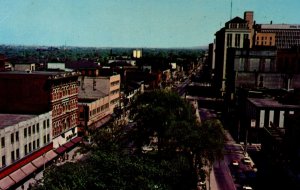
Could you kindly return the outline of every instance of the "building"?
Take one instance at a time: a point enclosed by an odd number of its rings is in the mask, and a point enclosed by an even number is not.
[[[260,128],[267,127],[265,128],[271,127],[275,127],[284,128],[284,123],[285,115],[288,114],[292,114],[296,111],[300,111],[300,105],[294,105],[284,104],[271,98],[248,98],[247,104],[246,107],[246,114],[249,121],[248,124],[249,127]]]
[[[255,31],[254,40],[255,45],[263,46],[274,45],[274,41],[275,41],[275,45],[278,49],[282,49],[289,48],[296,46],[300,46],[300,25],[282,24],[256,24],[254,27]]]
[[[29,175],[39,168],[43,167],[49,161],[56,157],[58,155],[51,149],[53,148],[52,137],[52,112],[50,111],[45,113],[37,115],[11,114],[0,114],[0,132],[1,146],[0,155],[1,159],[0,166],[0,189],[7,189],[20,182],[27,176]]]
[[[84,132],[84,128],[89,127],[95,128],[99,127],[103,124],[109,119],[115,108],[120,105],[120,75],[113,75],[109,76],[101,76],[95,77],[83,76],[79,77],[79,104],[78,102],[79,110],[79,120],[82,132]]]
[[[77,114],[78,106],[77,108],[78,96],[77,81],[79,74],[75,72],[42,72],[37,71],[33,72],[8,72],[0,73],[0,89],[4,89],[0,91],[0,113],[23,114],[38,114],[52,111],[52,123],[53,147],[56,148],[70,140],[77,135],[77,124],[78,118]]]
[[[216,32],[215,37],[216,35],[215,46],[215,77],[215,84],[216,88],[222,92],[222,95],[225,91],[226,71],[227,49],[230,48],[248,48],[252,47],[251,38],[252,29],[251,24],[254,20],[246,20],[249,19],[253,19],[253,12],[246,12],[243,19],[239,17],[236,17],[229,21],[225,23],[225,27]]]
[[[19,63],[14,65],[14,70],[17,71],[33,71],[37,70],[35,68],[35,63]]]

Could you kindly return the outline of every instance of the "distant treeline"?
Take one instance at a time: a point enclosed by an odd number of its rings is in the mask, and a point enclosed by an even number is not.
[[[6,58],[14,60],[27,60],[39,62],[50,61],[73,61],[83,59],[104,62],[109,59],[113,57],[128,58],[132,57],[133,50],[137,49],[142,50],[142,55],[144,58],[149,57],[161,58],[166,59],[175,59],[179,58],[188,59],[195,59],[203,56],[206,50],[207,49],[201,47],[197,48],[106,48],[84,47],[76,47],[62,46],[58,47],[36,46],[16,46],[0,45],[0,54],[4,54]]]

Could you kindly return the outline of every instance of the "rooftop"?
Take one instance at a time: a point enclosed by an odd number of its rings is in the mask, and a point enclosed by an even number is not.
[[[257,107],[261,107],[278,108],[298,108],[299,110],[300,106],[300,105],[295,105],[283,104],[279,102],[278,101],[271,98],[248,98],[249,101]]]
[[[15,114],[0,114],[0,129],[4,129],[3,128],[17,124],[23,121],[25,121],[33,118],[37,116],[38,115],[31,115]]]

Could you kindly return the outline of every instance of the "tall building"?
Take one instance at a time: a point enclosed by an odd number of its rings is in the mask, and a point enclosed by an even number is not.
[[[216,35],[215,46],[215,85],[217,89],[221,91],[222,95],[225,91],[226,69],[227,49],[232,47],[237,48],[250,48],[252,44],[251,43],[251,28],[250,26],[253,21],[251,20],[245,20],[248,19],[253,19],[253,16],[251,16],[251,12],[247,13],[249,14],[245,14],[246,19],[239,18],[241,17],[236,17],[231,20],[225,23],[225,27],[216,32],[215,37]]]
[[[38,114],[52,111],[52,125],[53,147],[56,148],[65,143],[77,135],[77,121],[78,123],[77,112],[78,92],[77,85],[78,73],[74,72],[39,72],[8,72],[0,73],[0,113],[25,114]]]
[[[255,30],[255,35],[253,39],[255,40],[255,45],[260,46],[264,45],[265,46],[274,45],[279,49],[290,48],[294,46],[300,46],[300,25],[282,24],[257,24],[254,26]]]

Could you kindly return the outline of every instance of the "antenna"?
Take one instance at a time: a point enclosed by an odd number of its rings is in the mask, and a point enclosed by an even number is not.
[[[232,5],[232,0],[231,0],[230,11],[230,21],[232,18],[232,9],[233,3]]]

